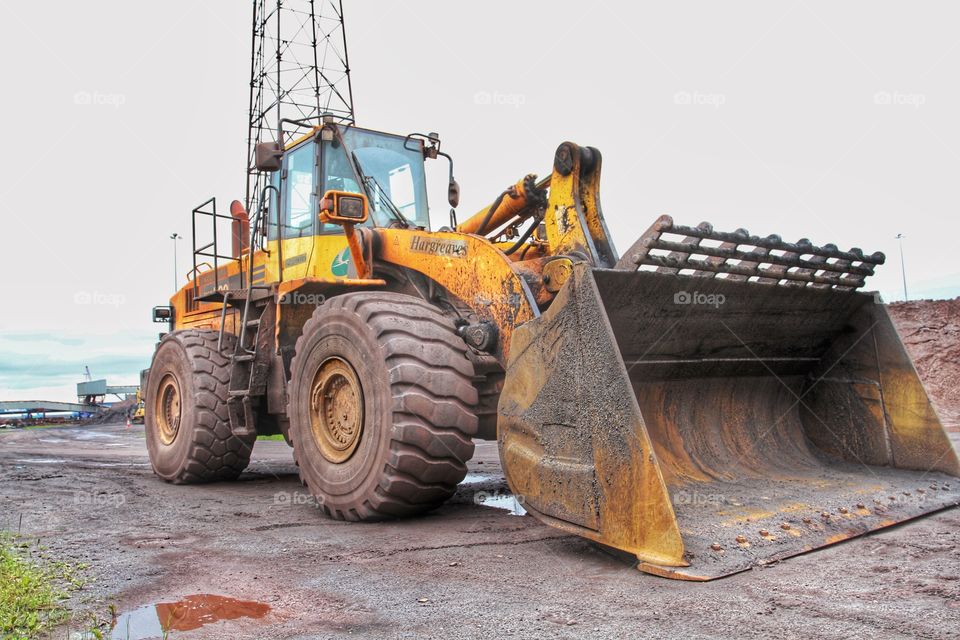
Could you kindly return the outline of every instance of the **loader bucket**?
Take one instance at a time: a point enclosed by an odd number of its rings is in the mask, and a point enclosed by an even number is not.
[[[802,553],[960,503],[960,464],[887,312],[876,296],[847,288],[797,286],[643,271],[595,269],[580,263],[545,313],[515,330],[499,411],[498,442],[507,482],[529,512],[547,524],[635,555],[642,571],[676,579],[709,580]]]

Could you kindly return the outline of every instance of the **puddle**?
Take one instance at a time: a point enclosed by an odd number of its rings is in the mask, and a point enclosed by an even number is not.
[[[137,608],[118,616],[110,637],[114,640],[149,640],[168,637],[170,631],[190,631],[215,622],[244,618],[261,619],[270,611],[270,606],[261,602],[239,600],[223,596],[207,594],[195,594],[172,603],[158,603]]]
[[[67,461],[63,459],[47,458],[33,458],[31,459],[18,459],[13,462],[19,463],[34,464],[63,464]]]
[[[517,500],[515,496],[506,490],[493,489],[491,490],[476,490],[473,494],[473,502],[478,505],[507,511],[511,515],[521,516],[527,514],[522,505],[522,500]],[[505,483],[504,478],[493,475],[488,475],[477,473],[467,473],[460,485],[472,485],[496,483]]]
[[[476,502],[482,506],[505,510],[511,515],[522,516],[527,514],[521,503],[514,495],[507,493],[501,493],[497,492],[483,495],[478,494]]]
[[[88,462],[84,463],[93,467],[107,468],[118,467],[146,467],[150,466],[149,463],[118,462]]]
[[[38,438],[38,442],[49,443],[54,444],[67,442],[67,440],[60,438]]]
[[[88,440],[100,438],[117,438],[121,436],[111,433],[100,432],[96,431],[81,431],[76,434],[75,439],[80,440]]]

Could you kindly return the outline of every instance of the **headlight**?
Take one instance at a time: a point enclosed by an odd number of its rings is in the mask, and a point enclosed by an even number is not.
[[[364,217],[364,206],[363,199],[358,197],[345,196],[341,196],[339,200],[339,209],[338,214],[346,218],[361,219]]]

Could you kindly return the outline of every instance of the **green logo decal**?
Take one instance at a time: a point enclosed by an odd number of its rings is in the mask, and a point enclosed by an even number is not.
[[[343,251],[336,255],[331,265],[331,270],[333,275],[339,277],[344,277],[348,275],[350,263],[350,251],[348,246]]]

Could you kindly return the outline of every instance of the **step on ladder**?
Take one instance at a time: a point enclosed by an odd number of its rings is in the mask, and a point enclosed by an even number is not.
[[[231,429],[234,435],[242,438],[256,434],[256,402],[265,394],[271,361],[271,349],[276,318],[276,309],[271,288],[267,285],[252,285],[247,289],[225,292],[224,297],[223,318],[221,324],[221,344],[226,311],[230,297],[237,302],[244,300],[237,342],[231,355],[228,408]]]

